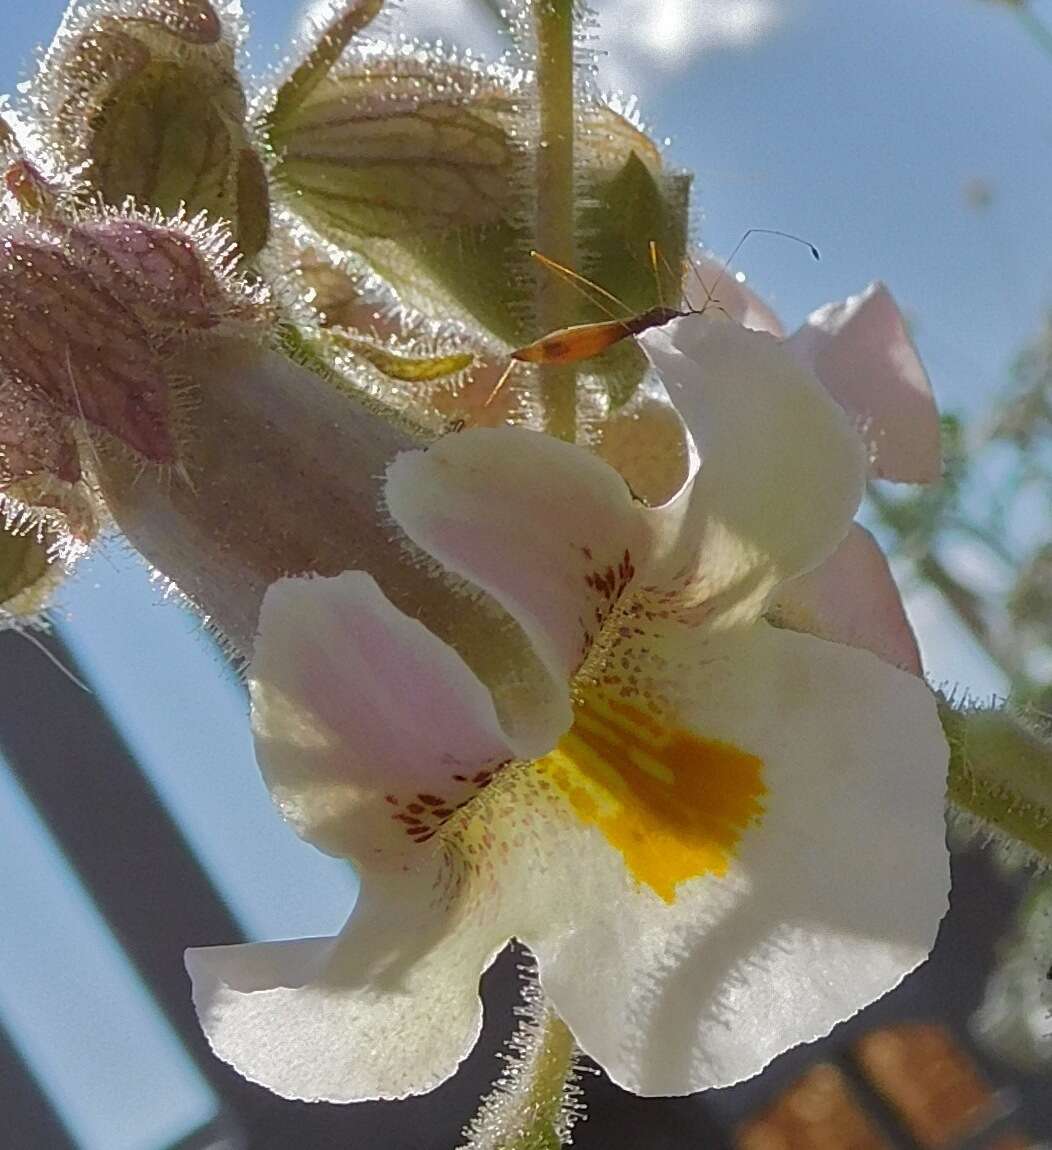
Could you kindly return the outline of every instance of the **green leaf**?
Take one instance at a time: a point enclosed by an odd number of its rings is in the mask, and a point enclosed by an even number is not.
[[[275,176],[293,191],[303,215],[320,217],[324,227],[346,234],[405,238],[438,227],[487,224],[503,218],[510,200],[509,172],[513,147],[502,119],[513,112],[512,100],[469,69],[432,62],[385,60],[362,71],[344,71],[316,81],[311,94],[271,125],[270,138],[280,158]]]

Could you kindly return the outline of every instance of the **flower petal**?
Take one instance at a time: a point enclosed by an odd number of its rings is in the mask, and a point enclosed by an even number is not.
[[[682,420],[666,394],[644,396],[615,412],[597,428],[599,439],[593,450],[621,475],[634,495],[652,507],[667,503],[681,490],[696,468],[697,463],[692,443]]]
[[[364,885],[353,915],[340,937],[189,950],[186,957],[199,1019],[214,1052],[244,1076],[286,1098],[336,1102],[401,1098],[433,1089],[451,1075],[476,1042],[483,1017],[477,982],[505,942],[478,918],[465,925],[458,912],[456,896],[441,897],[448,888],[448,871],[437,869],[373,877]]]
[[[625,1088],[645,1095],[678,1095],[734,1083],[759,1072],[773,1057],[796,1044],[815,1039],[890,989],[928,956],[948,900],[949,873],[943,821],[947,752],[931,692],[920,681],[859,650],[760,624],[698,644],[696,631],[682,647],[677,681],[688,675],[689,693],[679,716],[690,729],[762,759],[765,793],[762,819],[746,831],[725,874],[708,873],[681,883],[671,903],[634,878],[598,827],[580,819],[566,800],[561,817],[544,820],[545,848],[521,853],[510,862],[534,888],[518,909],[516,932],[537,955],[542,985],[586,1052]]]
[[[884,284],[874,283],[860,294],[816,310],[785,344],[804,365],[812,368],[829,391],[855,420],[869,450],[874,475],[896,481],[921,483],[934,482],[941,474],[940,424],[930,384],[897,305]]]
[[[863,490],[864,462],[860,443],[843,413],[808,370],[801,367],[773,336],[745,329],[725,319],[691,314],[643,334],[639,339],[698,445],[702,463],[692,488],[668,510],[668,529],[676,541],[666,558],[663,576],[651,580],[666,606],[673,601],[682,612],[696,607],[701,618],[718,611],[756,616],[768,592],[780,581],[810,570],[831,554],[846,534]]]
[[[687,277],[684,284],[684,295],[688,307],[696,310],[717,307],[741,325],[752,330],[765,331],[780,338],[784,336],[784,329],[778,317],[765,301],[761,298],[722,261],[710,256],[694,255],[691,260],[693,271]]]
[[[918,644],[886,558],[872,535],[856,522],[834,555],[813,571],[781,585],[768,608],[767,617],[778,626],[811,633],[827,639],[870,650],[888,662],[916,675],[923,673]]]
[[[648,555],[648,535],[643,509],[635,503],[625,482],[609,465],[582,449],[525,429],[472,429],[443,438],[426,451],[402,453],[389,468],[386,492],[388,510],[410,539],[450,571],[489,593],[523,628],[554,678],[565,683],[580,665],[604,621]]]
[[[277,805],[299,833],[330,854],[355,858],[366,867],[395,865],[433,849],[435,832],[463,803],[487,785],[498,766],[519,754],[499,723],[491,694],[458,654],[420,623],[396,609],[366,572],[348,572],[332,579],[283,579],[268,589],[261,612],[260,629],[249,674],[257,758]]]

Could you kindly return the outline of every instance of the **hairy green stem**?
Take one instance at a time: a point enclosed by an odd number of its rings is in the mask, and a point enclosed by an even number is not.
[[[566,1025],[550,1011],[544,1023],[534,1066],[533,1080],[529,1090],[526,1112],[534,1115],[532,1125],[524,1130],[521,1137],[509,1146],[507,1150],[544,1150],[561,1146],[562,1140],[559,1135],[566,1084],[573,1070],[576,1046],[573,1037]]]
[[[540,141],[536,169],[536,238],[538,250],[551,259],[572,268],[575,264],[574,142],[574,6],[571,0],[535,0],[534,14],[537,48],[537,81]],[[571,365],[544,365],[542,369],[542,391],[547,433],[572,442],[576,439],[576,369]],[[537,281],[537,321],[543,333],[567,326],[575,303],[570,286],[562,279],[539,267]]]
[[[510,1044],[511,1052],[505,1072],[493,1091],[484,1099],[478,1112],[466,1130],[467,1140],[460,1150],[560,1150],[581,1110],[575,1081],[576,1044],[568,1028],[545,1001],[539,987],[532,986],[526,991],[524,1019]]]
[[[1047,867],[1052,863],[1052,744],[1008,708],[955,710],[946,700],[940,704],[940,716],[950,748],[948,792],[951,813],[966,819],[968,826],[1024,860]]]

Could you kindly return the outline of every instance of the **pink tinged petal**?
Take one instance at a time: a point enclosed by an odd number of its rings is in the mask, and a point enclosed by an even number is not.
[[[624,480],[606,463],[578,447],[523,429],[475,429],[445,437],[426,451],[403,453],[389,466],[386,493],[388,509],[410,540],[452,572],[489,593],[523,628],[556,681],[566,682],[581,664],[601,626],[649,556],[647,525]],[[534,749],[542,755],[551,745]]]
[[[944,822],[947,751],[932,694],[923,683],[863,651],[760,624],[699,643],[697,632],[682,632],[680,645],[661,650],[683,692],[678,721],[699,735],[728,744],[762,760],[763,813],[742,836],[726,874],[703,874],[679,885],[670,904],[631,876],[620,854],[595,827],[577,818],[569,805],[544,821],[545,846],[530,845],[507,862],[509,877],[533,875],[530,895],[519,906],[514,931],[537,955],[542,986],[582,1047],[621,1087],[645,1095],[681,1095],[748,1079],[784,1050],[817,1038],[894,987],[929,955],[948,900],[949,878]]]
[[[814,571],[783,584],[778,588],[768,609],[768,618],[778,626],[811,633],[823,638],[869,650],[888,662],[918,676],[923,673],[919,648],[887,560],[873,536],[863,527],[855,523],[837,551]]]
[[[478,993],[479,978],[506,941],[495,928],[461,915],[458,882],[442,859],[433,859],[434,868],[367,878],[350,921],[338,938],[188,950],[186,960],[200,1023],[215,1053],[247,1078],[286,1098],[343,1103],[371,1099],[395,1099],[429,1091],[451,1076],[474,1045],[481,1028],[482,1008]]]
[[[300,834],[330,854],[354,858],[367,867],[398,865],[438,846],[436,834],[464,803],[487,786],[500,765],[518,754],[500,727],[491,695],[454,650],[390,603],[369,574],[352,571],[333,578],[291,578],[272,585],[264,598],[249,677],[257,758],[277,806]]]
[[[715,612],[730,612],[729,617],[755,617],[775,584],[814,568],[834,551],[848,531],[864,487],[864,460],[860,441],[842,412],[808,369],[802,368],[775,337],[707,316],[690,315],[642,334],[641,343],[694,438],[702,463],[692,486],[663,513],[668,549],[663,576],[652,587],[666,609],[690,610],[696,621]]]
[[[780,338],[784,335],[784,328],[774,311],[743,281],[739,281],[734,272],[721,261],[711,256],[692,256],[693,270],[688,272],[684,285],[684,295],[687,307],[695,310],[710,309],[722,312],[746,328],[767,332]]]
[[[58,411],[106,430],[142,456],[156,463],[175,462],[175,446],[170,427],[168,379],[148,332],[134,312],[74,257],[75,247],[65,250],[59,240],[29,231],[4,239],[0,261],[0,369],[13,380],[51,403]]]
[[[785,343],[800,362],[812,368],[830,392],[856,422],[869,451],[874,475],[896,481],[924,483],[936,481],[941,473],[940,423],[929,381],[895,301],[885,286],[875,282],[861,294],[819,309]]]

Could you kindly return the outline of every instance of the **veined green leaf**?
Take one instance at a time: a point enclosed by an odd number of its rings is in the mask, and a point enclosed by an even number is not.
[[[344,68],[316,86],[308,98],[270,132],[278,157],[273,177],[287,192],[290,207],[330,243],[358,253],[412,305],[427,311],[467,316],[511,343],[524,334],[519,322],[527,312],[533,273],[528,262],[529,239],[520,222],[525,184],[522,150],[512,137],[518,114],[515,94],[468,67],[409,59],[386,59]]]
[[[117,203],[129,195],[166,213],[175,213],[184,202],[217,218],[235,218],[238,150],[235,154],[237,125],[229,120],[214,97],[209,71],[180,62],[158,60],[147,65],[106,102],[94,119],[91,151],[95,184],[108,202]]]

